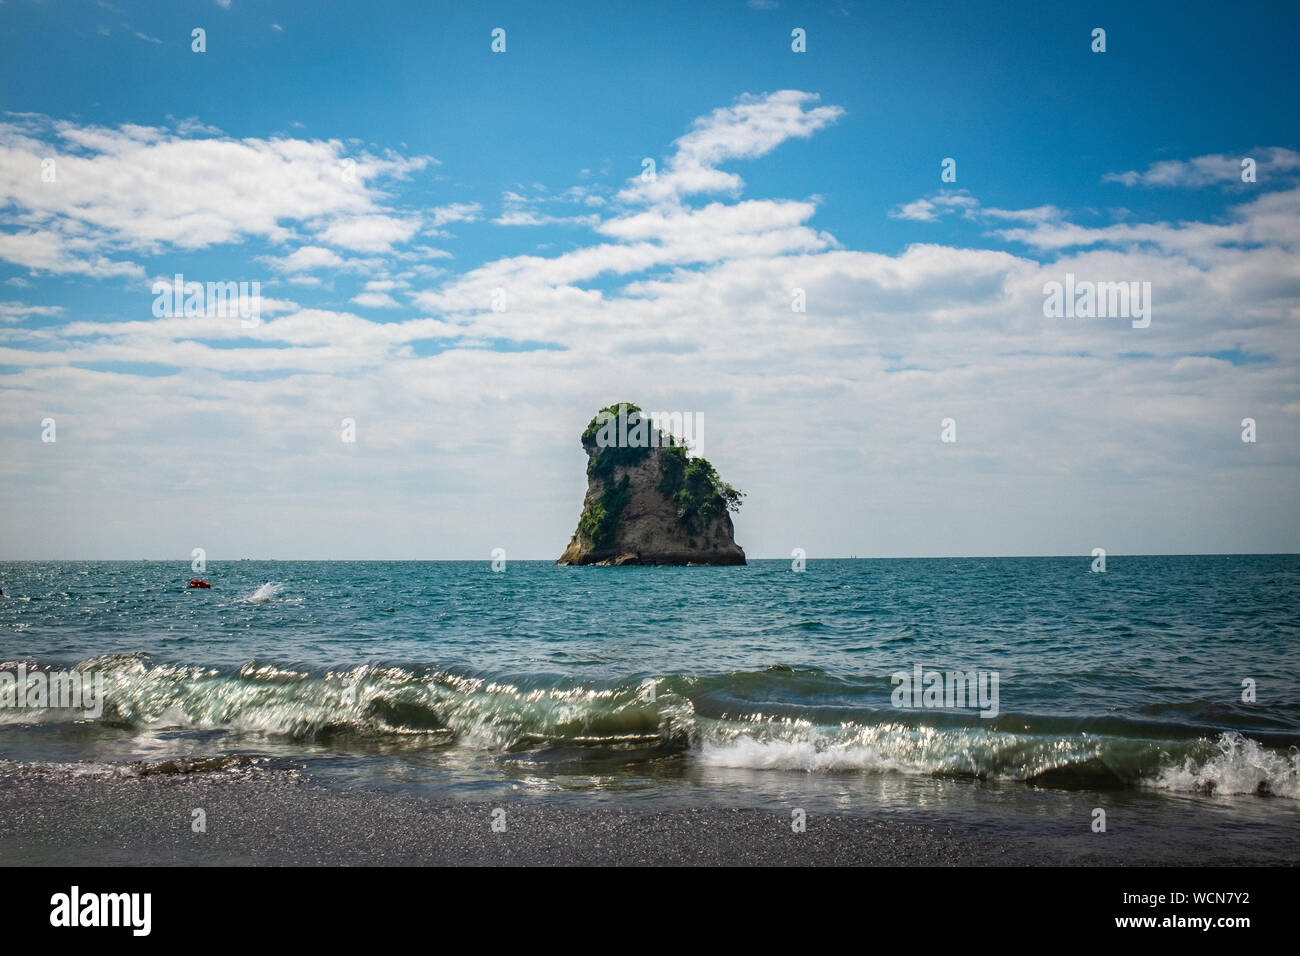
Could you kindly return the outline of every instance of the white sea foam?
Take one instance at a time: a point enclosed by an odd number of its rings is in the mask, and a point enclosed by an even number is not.
[[[1032,781],[1051,773],[1056,787],[1073,778],[1080,786],[1100,772],[1119,781],[1167,791],[1223,795],[1251,795],[1300,799],[1300,749],[1278,752],[1238,733],[1225,733],[1213,742],[1206,740],[1188,746],[1177,760],[1160,765],[1156,743],[1080,736],[1061,737],[1020,735],[960,729],[945,730],[881,725],[837,732],[827,729],[828,738],[812,739],[808,727],[736,733],[735,728],[717,727],[703,741],[697,758],[707,766],[759,770],[802,771],[812,773],[861,772],[898,772],[914,774],[972,775],[988,779]]]
[[[858,744],[834,744],[822,747],[809,740],[773,740],[761,741],[749,736],[743,736],[724,743],[705,741],[700,752],[700,760],[709,766],[746,769],[775,770],[794,770],[810,772],[833,772],[858,770],[882,772],[912,770],[896,759],[882,754],[874,747]]]
[[[1058,767],[1082,764],[1098,756],[1100,743],[1081,734],[1070,739],[996,732],[981,728],[951,728],[911,727],[896,723],[817,728],[804,722],[767,722],[758,727],[722,721],[706,729],[699,757],[707,766],[828,773],[861,771],[973,776],[1024,780]]]
[[[1257,742],[1238,733],[1225,733],[1216,741],[1217,753],[1199,761],[1190,756],[1181,763],[1164,768],[1155,778],[1145,782],[1148,786],[1164,790],[1225,795],[1230,794],[1263,794],[1300,800],[1300,749],[1293,748],[1287,753],[1283,754],[1261,747]]]
[[[275,582],[267,582],[259,587],[251,594],[241,599],[244,603],[259,604],[269,603],[274,600],[283,589],[283,585]]]

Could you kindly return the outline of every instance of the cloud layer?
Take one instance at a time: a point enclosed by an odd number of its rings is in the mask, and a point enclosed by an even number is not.
[[[1296,526],[1300,199],[1285,150],[1268,150],[1270,181],[1230,196],[1214,219],[1138,222],[1053,206],[990,208],[967,191],[945,191],[863,215],[893,216],[917,229],[913,242],[896,251],[854,250],[815,225],[820,201],[810,196],[748,198],[734,165],[754,161],[843,119],[845,111],[803,91],[747,95],[698,119],[673,143],[653,180],[635,176],[607,198],[576,186],[554,207],[511,192],[494,223],[480,202],[449,201],[426,209],[402,199],[403,186],[432,167],[430,158],[350,151],[340,142],[241,139],[140,127],[104,129],[23,116],[0,126],[0,187],[6,199],[0,257],[31,271],[35,282],[70,273],[140,288],[139,314],[119,319],[17,291],[0,308],[4,537],[23,556],[185,554],[196,545],[223,556],[476,557],[503,546],[512,557],[554,557],[571,533],[584,483],[577,434],[596,408],[620,399],[706,415],[706,454],[748,497],[737,538],[754,555],[1038,553],[1295,549]],[[256,329],[219,316],[155,319],[148,313],[147,274],[170,275],[179,255],[219,247],[246,251],[250,271],[311,282],[356,277],[355,312],[268,294]],[[1123,321],[1045,319],[1042,286],[1069,274],[1092,280],[1152,282],[1153,324],[1139,331]],[[560,253],[500,256],[466,269],[420,239],[468,223],[505,230],[545,219],[566,219],[574,244]],[[1205,157],[1131,176],[1132,185],[1213,184],[1223,171],[1217,159]],[[972,242],[945,246],[925,232],[951,216],[970,227]],[[57,159],[58,184],[40,183],[41,158]],[[1244,416],[1259,422],[1259,444],[1239,441]],[[58,420],[58,444],[41,444],[39,422]],[[956,419],[958,442],[940,442],[940,421]],[[357,443],[340,441],[341,419],[356,420]],[[1228,503],[1245,497],[1267,506],[1238,514]]]

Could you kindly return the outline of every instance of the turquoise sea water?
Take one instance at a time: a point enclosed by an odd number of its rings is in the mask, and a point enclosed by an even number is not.
[[[289,768],[331,785],[410,789],[446,797],[758,804],[801,798],[809,804],[906,812],[920,801],[957,817],[978,813],[980,801],[1053,793],[1067,803],[1107,792],[1153,813],[1194,800],[1226,813],[1295,826],[1300,793],[1300,556],[1109,557],[1106,573],[1091,573],[1087,558],[810,560],[802,573],[780,560],[733,568],[572,568],[516,561],[497,574],[488,562],[211,562],[203,574],[213,589],[186,591],[192,571],[186,562],[0,563],[0,670],[77,668],[102,674],[107,702],[100,718],[47,708],[0,708],[0,773],[40,765],[84,773],[130,773],[187,760],[239,755],[239,767]],[[970,708],[900,706],[892,676],[920,666],[922,674],[977,671],[997,678],[996,718]],[[1243,681],[1254,681],[1255,701],[1243,701]]]

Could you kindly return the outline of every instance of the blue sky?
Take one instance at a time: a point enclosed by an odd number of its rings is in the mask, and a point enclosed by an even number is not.
[[[572,533],[584,486],[577,434],[593,410],[618,399],[706,416],[706,455],[749,496],[736,535],[752,556],[908,555],[1298,550],[1296,345],[1300,160],[1292,69],[1298,18],[1287,4],[648,4],[41,3],[7,0],[0,7],[0,540],[0,557],[178,557],[201,545],[214,556],[321,557],[555,557]],[[1044,318],[1042,287],[1065,276],[1153,283],[1153,324]],[[155,318],[151,283],[179,272],[192,281],[259,281],[263,320],[252,330],[225,316]],[[1257,419],[1258,442],[1240,441],[1242,418]],[[1240,182],[1241,158],[1257,161],[1257,182]],[[939,442],[944,417],[957,421],[957,442]],[[357,442],[339,440],[343,417],[357,421]],[[943,158],[956,159],[956,183],[939,181]],[[807,292],[807,313],[790,311],[793,287]],[[791,52],[793,28],[806,30],[807,53]],[[1091,52],[1093,27],[1106,29],[1106,52]],[[45,417],[56,419],[58,441],[40,441]],[[489,49],[495,27],[506,29],[506,52]],[[206,53],[191,51],[193,28],[205,30]],[[654,184],[640,179],[645,157],[658,167]]]

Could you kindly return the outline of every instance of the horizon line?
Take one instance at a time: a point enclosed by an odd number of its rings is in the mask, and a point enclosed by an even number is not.
[[[459,558],[268,558],[256,557],[220,558],[206,557],[207,563],[271,562],[290,563],[468,563],[477,562],[492,563],[491,554],[485,557]],[[877,555],[868,556],[854,555],[805,556],[805,561],[850,560],[874,561],[885,560],[1009,560],[1031,558],[1093,558],[1091,552],[1062,554],[941,555],[901,556]],[[1300,556],[1297,551],[1223,552],[1114,552],[1107,550],[1106,557],[1219,557]],[[0,563],[190,563],[192,558],[0,558]],[[506,558],[507,563],[555,563],[559,559],[543,558]],[[746,561],[790,561],[792,556],[747,557]],[[633,567],[685,567],[689,565],[629,565]],[[575,567],[595,567],[599,565],[571,565]],[[697,567],[707,567],[711,565],[693,565]]]

